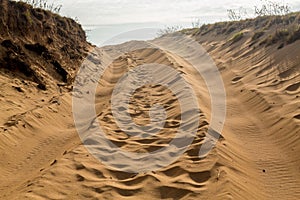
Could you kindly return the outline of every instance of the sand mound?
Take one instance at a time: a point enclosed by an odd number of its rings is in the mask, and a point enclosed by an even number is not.
[[[11,68],[7,62],[1,61],[8,71],[1,70],[0,86],[1,90],[0,99],[1,104],[0,127],[0,179],[0,195],[0,199],[283,199],[300,199],[299,157],[300,147],[299,139],[300,125],[299,87],[300,79],[299,67],[300,61],[298,54],[300,41],[288,42],[283,38],[268,44],[263,42],[273,31],[274,27],[281,27],[280,23],[271,23],[273,19],[268,17],[251,21],[239,22],[227,24],[210,25],[199,30],[186,30],[204,46],[216,63],[222,76],[227,94],[227,116],[224,130],[216,147],[203,159],[198,157],[199,150],[208,131],[211,107],[210,98],[203,78],[198,74],[193,72],[190,64],[178,56],[161,49],[145,48],[141,50],[129,52],[116,60],[111,64],[99,83],[95,101],[97,117],[96,123],[102,126],[108,138],[121,148],[133,152],[150,152],[167,145],[180,123],[179,103],[172,92],[163,86],[149,85],[140,88],[132,95],[128,111],[138,125],[146,125],[150,123],[150,106],[158,102],[165,106],[167,118],[164,129],[156,136],[141,139],[127,136],[118,127],[112,114],[110,96],[119,78],[126,72],[142,64],[155,63],[167,65],[179,71],[191,84],[196,94],[200,110],[199,125],[194,141],[180,158],[173,163],[156,171],[144,173],[130,173],[118,171],[100,162],[92,156],[82,144],[75,129],[72,113],[72,94],[63,88],[60,93],[53,90],[43,91],[37,88],[37,81],[21,71],[14,75],[16,67]],[[101,67],[108,54],[116,54],[124,49],[129,49],[134,46],[146,46],[140,42],[133,41],[121,45],[105,47],[106,53],[100,51],[97,58],[92,53],[88,59],[96,66]],[[53,73],[46,70],[53,70],[53,66],[47,65],[40,71],[43,76],[56,83],[65,82],[61,79],[56,80],[57,72]],[[26,44],[24,38],[15,43],[25,52],[26,62],[40,58],[22,45]],[[40,40],[36,40],[50,51],[58,44],[48,45]],[[14,3],[1,1],[4,8],[13,8]],[[264,34],[259,34],[254,31],[255,27],[265,28]],[[69,61],[63,53],[58,62]],[[65,71],[72,77],[73,70],[66,67]],[[273,25],[267,28],[263,25],[268,22]],[[83,50],[84,44],[76,40]],[[14,40],[7,35],[4,40]],[[32,45],[33,49],[40,46]],[[294,20],[299,19],[297,14]],[[9,42],[3,42],[8,46]],[[14,47],[9,47],[13,51]]]
[[[71,19],[65,18],[47,11],[40,9],[33,9],[31,6],[24,3],[5,0],[1,0],[0,3],[1,8],[0,13],[0,58],[1,68],[9,69],[6,74],[12,73],[13,78],[18,76],[23,79],[36,82],[42,90],[57,84],[70,84],[78,69],[80,62],[85,56],[89,46],[86,41],[86,36],[80,25]]]

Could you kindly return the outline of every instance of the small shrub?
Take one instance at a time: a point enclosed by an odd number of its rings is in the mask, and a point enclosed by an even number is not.
[[[287,39],[285,39],[289,34],[287,30],[285,29],[281,29],[283,30],[279,30],[274,33],[276,34],[270,34],[265,40],[260,43],[261,44],[266,44],[267,46],[275,44],[280,41],[284,41],[283,42]]]
[[[235,34],[234,34],[232,38],[229,40],[233,42],[232,43],[238,42],[239,41],[243,38],[244,34],[243,32],[239,32]]]
[[[255,32],[255,33],[252,38],[252,41],[256,40],[262,37],[265,33],[264,31],[258,31],[260,32]]]
[[[298,40],[300,40],[300,27],[298,24],[295,28],[294,26],[294,29],[289,35],[287,39],[287,43],[290,44]]]
[[[275,37],[282,38],[286,38],[284,37],[289,36],[289,30],[285,28],[283,29],[277,30],[275,34],[277,36]]]

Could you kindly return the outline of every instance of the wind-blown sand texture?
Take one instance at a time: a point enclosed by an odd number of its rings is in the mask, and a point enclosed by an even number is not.
[[[210,98],[205,84],[201,76],[193,71],[190,65],[178,56],[162,50],[147,49],[131,52],[114,61],[100,81],[95,102],[98,121],[109,138],[117,145],[128,151],[139,152],[149,152],[168,144],[180,122],[180,111],[177,100],[168,89],[153,85],[146,85],[135,92],[128,110],[137,124],[144,125],[149,123],[148,111],[153,103],[159,102],[167,107],[167,121],[163,131],[154,138],[139,139],[127,137],[115,123],[110,106],[110,97],[117,80],[128,70],[145,63],[158,63],[168,65],[181,72],[195,90],[200,109],[199,126],[195,140],[185,153],[174,163],[157,171],[136,174],[113,170],[97,160],[86,150],[79,138],[75,128],[72,112],[72,94],[67,87],[62,87],[61,91],[55,90],[53,86],[46,90],[38,89],[35,82],[16,77],[15,74],[1,68],[0,73],[0,101],[1,105],[0,128],[0,199],[183,199],[300,199],[300,73],[299,40],[285,43],[284,37],[270,44],[263,42],[281,23],[263,26],[264,19],[256,19],[249,22],[209,25],[199,30],[187,30],[188,34],[202,44],[214,60],[220,71],[224,82],[227,98],[227,116],[224,129],[216,147],[203,159],[198,158],[198,152],[209,125],[210,113]],[[112,52],[138,44],[137,40],[120,45],[106,47],[107,52]],[[258,30],[255,25],[266,29],[261,37],[256,38]],[[233,36],[240,31],[244,32],[239,40],[233,40]],[[299,23],[299,15],[295,15],[295,24]],[[236,29],[228,34],[230,26]],[[105,54],[97,59],[105,59]],[[272,21],[270,17],[264,21]],[[242,28],[239,23],[245,24]]]

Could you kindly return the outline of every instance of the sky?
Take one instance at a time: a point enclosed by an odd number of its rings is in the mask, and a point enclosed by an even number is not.
[[[192,22],[209,23],[219,21],[228,20],[227,13],[227,9],[237,9],[241,7],[247,9],[250,17],[255,5],[261,5],[261,0],[237,0],[239,1],[231,0],[54,0],[55,4],[62,4],[61,14],[68,17],[76,18],[82,24],[88,35],[91,42],[95,44],[100,45],[111,39],[119,34],[126,33],[138,29],[149,28],[153,28],[153,33],[144,35],[147,37],[154,37],[154,30],[161,29],[167,26],[173,26],[192,27]],[[300,0],[290,0],[288,1],[280,0],[276,2],[288,2],[293,11],[300,10]]]

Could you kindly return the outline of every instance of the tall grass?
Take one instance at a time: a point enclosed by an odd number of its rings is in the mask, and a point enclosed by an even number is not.
[[[285,15],[291,12],[290,6],[288,4],[276,2],[277,1],[264,0],[262,5],[260,7],[256,6],[255,7],[255,15],[258,16],[264,16],[281,15]]]
[[[254,17],[269,16],[281,16],[289,14],[291,11],[289,4],[275,1],[271,0],[261,0],[261,5],[254,6]],[[244,8],[240,7],[239,9],[228,9],[227,12],[228,18],[232,21],[238,21],[247,18],[248,16],[247,10]]]
[[[169,26],[167,27],[163,28],[165,29],[160,29],[157,34],[158,37],[160,37],[173,33],[180,31],[180,30],[184,28],[181,26]]]
[[[55,13],[60,13],[60,11],[62,7],[62,5],[56,5],[54,2],[50,3],[46,0],[20,0],[20,1],[31,5],[35,8],[40,8],[46,10],[48,10]]]

